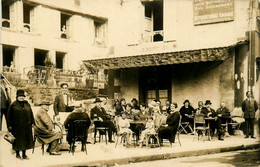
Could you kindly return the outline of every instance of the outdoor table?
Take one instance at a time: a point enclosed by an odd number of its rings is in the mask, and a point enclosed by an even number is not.
[[[222,123],[221,121],[221,125],[225,125],[225,129],[226,133],[225,131],[225,136],[230,136],[228,132],[228,121],[231,120],[231,116],[224,116],[220,115],[222,116],[218,116],[221,120],[225,120],[225,123]]]
[[[205,120],[208,121],[208,125],[209,129],[210,129],[210,121],[214,121],[218,118],[216,117],[206,117]],[[211,137],[208,139],[211,140]],[[210,134],[210,130],[209,131]]]
[[[130,129],[134,129],[137,127],[135,126],[141,125],[145,125],[146,121],[144,120],[131,120],[130,123]],[[137,133],[139,134],[136,134],[136,141],[140,140],[139,139],[140,134],[142,130],[138,129]]]

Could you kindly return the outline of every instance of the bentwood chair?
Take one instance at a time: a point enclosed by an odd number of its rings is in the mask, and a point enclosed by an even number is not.
[[[210,139],[210,133],[209,122],[207,127],[205,120],[205,116],[201,114],[199,115],[195,114],[194,119],[194,137],[193,142],[197,134],[198,138],[198,140],[200,139],[199,136],[201,135],[203,139],[204,142],[204,135],[205,137],[207,132],[208,137],[209,141]]]
[[[72,143],[70,145],[70,153],[71,151],[74,156],[74,154],[75,142],[77,141],[81,141],[82,143],[82,148],[85,148],[82,151],[86,150],[85,151],[87,155],[86,141],[87,137],[87,132],[88,128],[87,125],[87,121],[85,120],[77,120],[73,122],[72,127]]]

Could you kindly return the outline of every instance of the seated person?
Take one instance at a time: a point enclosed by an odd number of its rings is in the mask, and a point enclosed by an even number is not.
[[[42,144],[49,144],[47,150],[50,154],[51,155],[60,155],[62,154],[58,153],[59,149],[58,147],[59,139],[63,138],[62,137],[62,134],[59,132],[55,132],[54,129],[54,125],[51,118],[47,112],[49,111],[50,102],[46,101],[43,101],[40,105],[41,107],[37,112],[35,116],[35,121],[34,132],[38,137],[38,141]]]
[[[113,111],[111,107],[108,103],[108,99],[109,98],[105,97],[102,103],[102,107],[105,109],[106,113],[112,117],[116,115],[115,114],[114,109]]]
[[[81,141],[82,145],[81,151],[85,151],[86,148],[84,148],[87,141],[87,137],[88,133],[87,132],[89,128],[91,122],[89,116],[84,110],[80,104],[79,106],[75,106],[73,112],[70,114],[69,114],[64,123],[65,128],[68,129],[67,138],[68,143],[71,145],[73,137],[74,137],[73,130],[73,125],[74,121],[79,120],[86,120],[86,123],[87,129],[85,133],[86,133],[86,138],[85,138]]]
[[[133,98],[131,101],[132,105],[132,109],[135,110],[140,110],[140,107],[138,106],[138,102],[136,98]]]
[[[166,100],[165,103],[166,110],[169,115],[170,112],[170,101],[168,100]]]
[[[200,101],[198,103],[198,108],[195,109],[195,114],[199,114],[197,115],[202,114],[202,110],[204,109],[203,103],[204,102]]]
[[[174,143],[175,141],[175,136],[177,132],[179,124],[180,117],[180,113],[176,110],[177,106],[177,103],[173,103],[169,106],[171,106],[170,114],[167,116],[166,125],[162,125],[158,130],[158,135],[160,140],[165,139],[165,138],[170,140],[171,143]]]
[[[126,133],[126,145],[127,145],[131,144],[131,140],[132,132],[130,128],[130,123],[129,119],[126,118],[126,114],[124,113],[122,113],[122,116],[120,120],[119,118],[118,125],[119,129],[119,133]]]
[[[122,109],[121,102],[118,100],[116,100],[114,105],[115,115],[117,116],[121,116],[122,111],[123,113],[123,107]]]
[[[220,140],[224,140],[220,137],[223,135],[221,131],[221,124],[218,118],[217,119],[217,114],[214,109],[211,108],[211,104],[212,104],[210,100],[206,100],[205,104],[205,108],[202,110],[202,114],[206,117],[211,117],[216,119],[214,120],[210,120],[208,121],[210,125],[211,136],[214,136],[215,132],[215,129],[217,129],[218,133],[218,139]]]
[[[144,139],[146,134],[151,133],[155,133],[156,131],[155,130],[155,126],[153,120],[153,119],[150,115],[147,119],[147,121],[145,127],[145,131],[144,129],[141,133],[141,137],[139,143],[140,141],[140,146],[142,146],[143,142]]]
[[[110,144],[115,142],[112,140],[112,133],[115,132],[116,132],[116,128],[114,124],[110,119],[105,111],[101,106],[102,100],[101,102],[100,98],[96,98],[94,102],[96,105],[95,107],[91,109],[91,118],[92,120],[96,119],[99,120],[94,122],[94,123],[96,127],[108,127],[108,136]]]
[[[180,115],[181,113],[182,118],[181,122],[189,122],[189,124],[192,128],[193,127],[194,121],[192,117],[191,117],[194,113],[194,109],[190,104],[189,100],[185,100],[183,104],[185,105],[183,106],[182,106],[180,110]]]
[[[141,120],[146,120],[148,116],[149,117],[150,116],[148,110],[147,110],[145,105],[143,102],[140,106],[140,110],[137,115],[137,117]]]

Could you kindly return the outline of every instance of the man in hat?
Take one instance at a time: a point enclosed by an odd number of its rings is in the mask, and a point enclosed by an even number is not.
[[[258,108],[258,105],[256,101],[253,97],[251,91],[247,91],[246,94],[247,98],[243,101],[242,106],[242,110],[244,113],[245,122],[246,126],[246,134],[245,138],[248,138],[249,136],[249,131],[251,135],[252,136],[250,137],[255,139],[254,134],[254,128],[255,114]]]
[[[100,98],[96,98],[94,102],[96,105],[95,107],[91,109],[91,120],[96,119],[99,121],[95,121],[95,126],[98,127],[108,127],[108,134],[110,144],[115,142],[112,140],[112,133],[115,132],[116,132],[116,128],[114,124],[110,119],[107,114],[104,108],[102,107],[101,106],[102,100],[101,102]]]
[[[68,89],[68,85],[67,83],[63,83],[59,86],[61,87],[61,91],[60,92],[55,98],[53,106],[55,116],[57,119],[57,121],[61,121],[60,120],[59,112],[69,112],[73,111],[73,108],[69,107],[69,103],[71,100],[70,93],[69,95]]]
[[[11,102],[11,100],[6,87],[3,78],[4,80],[4,76],[2,74],[0,75],[1,81],[1,106],[0,117],[1,115],[0,120],[0,132],[2,129],[2,124],[3,116],[5,116],[6,124],[7,122],[7,111],[9,106]]]
[[[68,129],[67,138],[68,143],[71,144],[74,136],[72,126],[73,128],[73,125],[74,121],[79,120],[86,120],[86,124],[87,128],[85,134],[86,132],[86,138],[85,138],[81,141],[82,145],[81,151],[85,151],[85,145],[87,141],[87,137],[88,133],[87,132],[91,122],[90,119],[89,115],[84,111],[87,111],[83,109],[81,103],[80,105],[76,105],[72,113],[70,114],[69,114],[64,123],[65,128]]]
[[[49,144],[47,150],[50,154],[51,155],[60,155],[62,154],[58,153],[59,149],[58,147],[59,141],[62,137],[62,134],[59,132],[55,132],[54,129],[54,125],[51,118],[47,112],[49,111],[50,102],[46,101],[42,101],[41,105],[40,103],[41,108],[37,111],[37,113],[35,117],[35,122],[36,126],[34,126],[34,132],[37,137],[38,141],[43,144]]]

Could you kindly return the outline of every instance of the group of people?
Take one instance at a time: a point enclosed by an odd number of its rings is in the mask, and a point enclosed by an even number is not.
[[[229,110],[225,107],[225,103],[222,102],[219,109],[215,110],[211,108],[211,101],[207,99],[205,103],[198,101],[198,108],[194,109],[190,104],[189,100],[185,100],[179,112],[177,103],[171,103],[167,100],[164,107],[159,100],[152,100],[147,106],[141,102],[140,107],[136,98],[131,99],[131,103],[127,103],[125,99],[115,100],[115,104],[111,108],[107,102],[107,97],[103,100],[96,98],[94,102],[95,106],[92,108],[89,107],[93,104],[87,103],[71,107],[68,105],[71,98],[68,92],[68,84],[65,83],[61,85],[61,90],[54,100],[53,106],[55,117],[53,121],[48,113],[51,102],[45,100],[40,104],[40,108],[34,117],[30,104],[25,99],[25,92],[21,89],[17,90],[16,99],[10,106],[6,107],[7,113],[7,124],[8,130],[13,134],[16,139],[12,145],[18,159],[27,159],[26,150],[33,147],[33,128],[38,141],[43,144],[49,144],[47,151],[52,155],[60,155],[59,150],[59,144],[62,138],[62,133],[54,128],[54,120],[60,121],[60,112],[71,112],[66,119],[63,126],[67,129],[67,142],[71,145],[73,136],[71,127],[75,120],[85,120],[88,131],[86,131],[86,138],[82,140],[82,152],[86,149],[84,146],[87,141],[89,127],[107,127],[108,131],[108,137],[110,144],[115,142],[112,140],[113,134],[122,133],[126,133],[127,139],[125,144],[131,144],[131,137],[134,132],[140,145],[144,144],[145,138],[147,133],[158,133],[159,140],[168,139],[171,143],[175,143],[175,137],[179,126],[179,122],[188,122],[192,131],[194,128],[193,116],[197,114],[216,118],[214,121],[209,122],[212,134],[213,136],[216,128],[219,140],[223,140],[221,131],[222,129],[221,125],[226,118],[229,118],[230,114]],[[247,94],[247,99],[243,101],[242,105],[246,126],[246,139],[249,135],[254,138],[253,122],[254,122],[255,113],[258,108],[257,102],[253,99],[250,90]],[[1,97],[7,97],[3,91],[1,91]],[[143,122],[138,124],[132,123],[136,121]],[[1,100],[1,107],[3,103],[8,104]],[[22,156],[19,155],[22,151]]]

